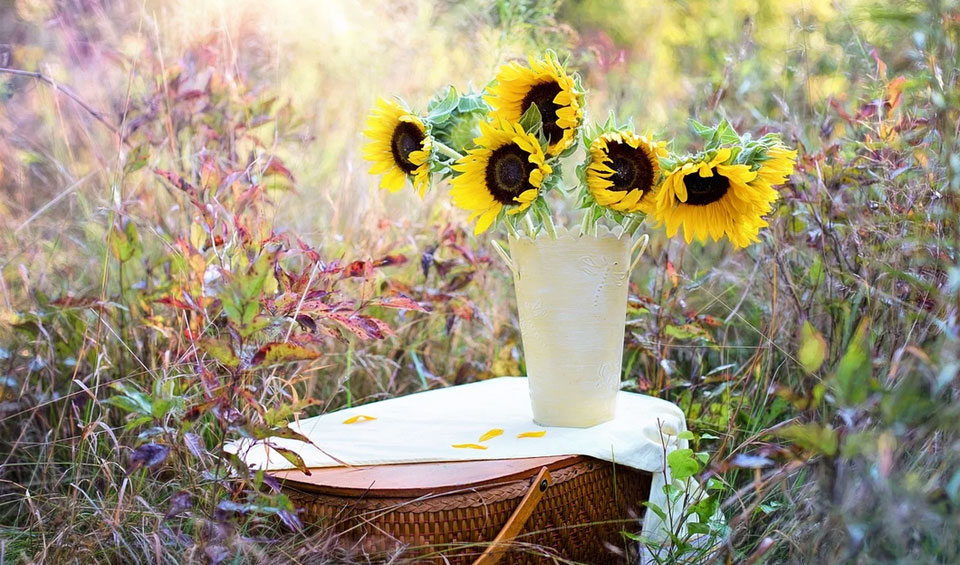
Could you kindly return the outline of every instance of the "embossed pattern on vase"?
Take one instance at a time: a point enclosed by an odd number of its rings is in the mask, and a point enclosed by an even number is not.
[[[619,239],[613,234],[580,237],[563,232],[556,241],[543,234],[536,239],[524,238],[510,240],[511,254],[516,267],[515,284],[522,340],[535,421],[545,425],[587,427],[613,418],[620,377],[625,319],[629,256],[633,240],[627,237]]]

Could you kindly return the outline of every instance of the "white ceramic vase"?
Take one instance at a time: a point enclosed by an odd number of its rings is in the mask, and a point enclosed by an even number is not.
[[[510,258],[501,252],[513,270],[522,342],[534,420],[544,426],[588,427],[613,419],[620,384],[629,274],[639,258],[631,260],[632,252],[647,240],[645,235],[639,240],[601,228],[597,235],[584,235],[559,229],[556,240],[543,231],[536,237],[510,238]]]

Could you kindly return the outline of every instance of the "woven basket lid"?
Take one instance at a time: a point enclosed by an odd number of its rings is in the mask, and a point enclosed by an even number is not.
[[[415,497],[482,487],[533,477],[544,466],[553,471],[591,459],[577,454],[547,457],[449,462],[441,462],[345,467],[310,468],[310,475],[298,470],[275,471],[270,474],[286,486],[309,492],[348,497]]]

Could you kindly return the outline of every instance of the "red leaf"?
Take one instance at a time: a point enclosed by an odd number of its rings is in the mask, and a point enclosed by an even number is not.
[[[902,90],[906,80],[904,76],[898,76],[898,77],[889,82],[885,88],[886,99],[888,110],[896,109],[900,104],[902,100]]]
[[[191,495],[188,491],[182,490],[174,494],[170,499],[170,505],[163,519],[167,520],[193,507],[193,500]]]
[[[840,117],[849,122],[853,121],[853,117],[848,113],[844,109],[834,98],[830,98],[829,103],[834,109]]]
[[[188,182],[179,175],[173,172],[159,169],[154,169],[155,174],[165,179],[178,189],[187,193],[192,197],[196,198],[198,195],[198,191],[192,184]]]
[[[295,513],[287,510],[277,510],[277,515],[289,529],[296,531],[300,531],[303,527],[302,523]]]
[[[290,449],[280,447],[268,442],[267,445],[283,457],[306,475],[311,475],[310,471],[307,467],[301,456],[294,451]]]
[[[447,292],[454,292],[463,288],[472,281],[475,275],[476,271],[470,271],[458,273],[449,279],[443,288]]]
[[[184,443],[188,450],[196,457],[201,458],[207,451],[203,439],[198,434],[191,432],[186,432],[183,437]]]
[[[273,492],[277,493],[281,493],[281,487],[279,481],[273,476],[267,473],[263,472],[262,477],[263,483],[267,485]]]
[[[260,440],[273,437],[285,439],[289,439],[303,442],[312,445],[312,441],[307,437],[299,433],[288,427],[272,428],[264,426],[256,426],[252,431],[253,438]]]
[[[317,325],[314,319],[308,316],[304,315],[300,315],[296,317],[296,320],[300,326],[308,331],[313,332],[317,332]]]
[[[340,313],[332,313],[325,316],[330,319],[334,320],[361,339],[382,339],[387,335],[391,335],[393,331],[383,322],[374,318],[357,314],[347,315]]]
[[[269,365],[314,359],[320,356],[320,353],[295,344],[278,342],[271,342],[261,347],[254,356],[251,363],[254,365],[264,364]]]
[[[319,253],[312,248],[308,245],[298,238],[297,242],[300,248],[307,256],[311,261],[311,262],[316,263],[320,261]]]
[[[224,240],[222,236],[216,234],[212,239],[208,238],[206,242],[202,245],[201,251],[205,251],[215,247],[218,248],[224,246]]]
[[[678,286],[679,282],[679,277],[677,272],[672,262],[668,260],[667,262],[666,269],[668,276],[670,278],[672,286]]]
[[[275,156],[270,156],[267,166],[263,172],[264,176],[271,174],[279,174],[293,181],[294,177],[290,170],[285,166],[280,158]]]
[[[219,404],[219,400],[213,400],[194,405],[187,410],[182,417],[183,420],[189,422],[197,419],[217,405]]]
[[[195,309],[192,305],[171,296],[166,296],[161,298],[154,301],[156,303],[168,305],[177,308],[190,311],[194,311]]]
[[[428,312],[429,310],[409,297],[398,294],[396,295],[382,297],[373,301],[373,305],[394,309],[411,310],[422,312]]]
[[[176,95],[176,99],[179,101],[185,101],[195,99],[205,95],[206,94],[204,91],[196,89],[182,91]]]
[[[369,262],[357,260],[349,264],[344,270],[343,277],[361,277],[368,278],[372,273],[372,268]]]
[[[246,170],[240,170],[232,172],[225,177],[221,182],[217,190],[218,193],[226,188],[230,187],[239,180],[242,176],[246,174]]]
[[[137,447],[130,456],[127,471],[127,475],[131,474],[142,467],[152,468],[164,461],[169,452],[169,448],[161,444],[149,443]]]
[[[882,60],[879,56],[875,48],[871,50],[871,54],[875,61],[876,65],[877,78],[884,78],[886,74],[887,65]]]
[[[393,332],[387,323],[377,318],[363,316],[365,323],[376,328],[376,332],[372,332],[376,339],[383,339],[384,337],[393,335]]]
[[[408,260],[406,256],[399,254],[393,255],[388,255],[377,260],[373,264],[374,267],[381,267],[404,264]]]
[[[472,305],[468,304],[464,304],[458,301],[450,301],[450,307],[456,316],[467,321],[472,320],[474,316],[474,309]]]
[[[704,323],[710,326],[715,327],[719,326],[723,323],[721,322],[711,315],[704,315],[700,318]]]

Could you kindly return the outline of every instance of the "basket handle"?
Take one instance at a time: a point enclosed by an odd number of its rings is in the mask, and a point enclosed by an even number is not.
[[[631,263],[627,271],[628,274],[633,272],[643,255],[649,241],[649,237],[648,234],[644,233],[635,242],[630,252],[631,256],[636,252],[639,246],[639,250]]]
[[[511,257],[509,252],[505,249],[504,244],[497,240],[492,240],[491,243],[497,253],[515,275],[517,274],[517,269]]]
[[[548,488],[553,482],[548,467],[542,467],[518,505],[498,534],[473,565],[495,565],[504,555],[506,548],[502,546],[508,543],[520,533],[524,527]]]

